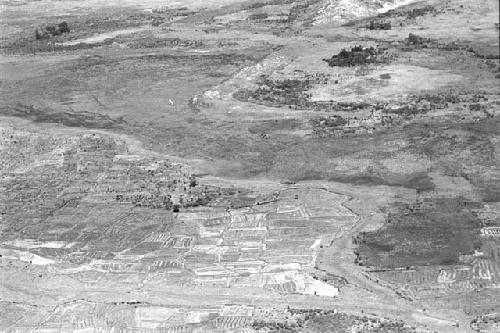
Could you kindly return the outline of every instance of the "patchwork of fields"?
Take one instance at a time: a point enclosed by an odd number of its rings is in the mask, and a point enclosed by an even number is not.
[[[2,1],[0,13],[0,326],[2,332],[399,332],[497,332],[500,312],[500,168],[498,0],[401,1],[285,0],[137,1]]]

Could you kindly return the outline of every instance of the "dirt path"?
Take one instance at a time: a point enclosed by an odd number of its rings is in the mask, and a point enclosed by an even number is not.
[[[464,316],[449,318],[443,318],[442,315],[430,312],[421,312],[422,304],[403,298],[392,289],[387,286],[382,285],[369,278],[365,270],[354,263],[355,256],[354,251],[353,237],[365,230],[372,230],[383,226],[373,216],[373,207],[368,204],[358,206],[364,208],[357,210],[351,209],[357,216],[357,220],[353,227],[331,240],[330,246],[325,247],[318,261],[318,268],[346,279],[349,284],[348,288],[342,288],[339,302],[341,306],[340,310],[346,311],[349,307],[343,308],[343,301],[358,298],[359,308],[368,309],[384,316],[403,316],[406,321],[420,324],[441,332],[468,332],[468,320]],[[365,202],[362,198],[351,197],[343,206],[352,201]],[[377,303],[376,307],[371,310],[371,303]]]

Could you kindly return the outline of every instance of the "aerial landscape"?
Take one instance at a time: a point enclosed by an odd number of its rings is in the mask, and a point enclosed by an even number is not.
[[[0,0],[0,332],[149,333],[229,332],[234,333],[405,332],[500,332],[500,89],[499,0]]]

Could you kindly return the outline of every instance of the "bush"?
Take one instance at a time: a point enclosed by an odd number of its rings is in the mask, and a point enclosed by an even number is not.
[[[43,27],[35,29],[35,37],[37,40],[42,39],[47,39],[51,37],[52,36],[58,36],[64,33],[69,33],[70,31],[69,25],[68,25],[66,21],[63,21],[56,26],[54,25],[50,25]]]
[[[391,30],[391,23],[389,22],[382,22],[370,21],[370,23],[368,27],[369,30]]]
[[[378,58],[379,51],[372,47],[364,48],[361,46],[355,46],[350,50],[342,49],[340,53],[333,56],[329,59],[323,59],[323,61],[327,62],[330,67],[336,66],[345,67],[350,67],[354,66],[381,62]]]
[[[64,21],[58,24],[59,31],[62,33],[60,34],[65,33],[69,33],[70,31],[69,25],[68,25],[66,21]]]
[[[268,14],[266,13],[256,13],[249,16],[250,21],[251,20],[263,20],[267,18],[268,18]]]
[[[410,45],[423,45],[430,42],[430,39],[421,37],[415,34],[410,33],[408,38],[407,39],[407,44]]]

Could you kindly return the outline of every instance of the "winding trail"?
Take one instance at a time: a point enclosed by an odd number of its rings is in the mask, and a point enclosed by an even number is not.
[[[349,310],[350,306],[343,308],[344,301],[358,296],[357,301],[359,305],[358,314],[361,309],[372,311],[384,316],[403,318],[406,322],[412,322],[427,326],[439,332],[468,332],[468,320],[463,315],[458,318],[443,318],[433,312],[421,312],[422,305],[414,301],[406,299],[397,294],[396,291],[369,278],[368,273],[361,267],[354,263],[354,250],[353,237],[367,228],[376,228],[378,223],[374,222],[369,210],[357,211],[347,207],[346,203],[356,200],[361,202],[361,198],[349,196],[349,199],[341,204],[357,216],[355,224],[350,229],[339,236],[331,239],[330,245],[324,247],[319,260],[318,269],[337,275],[347,280],[350,286],[354,287],[354,290],[350,288],[341,290],[339,303],[341,311]]]

